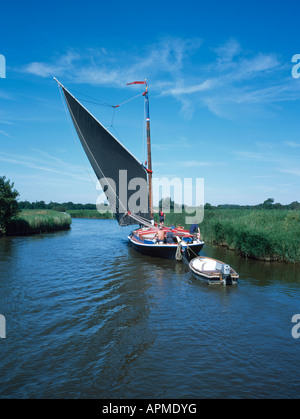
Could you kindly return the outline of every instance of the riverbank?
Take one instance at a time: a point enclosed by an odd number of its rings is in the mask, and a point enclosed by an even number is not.
[[[208,209],[204,211],[204,218],[200,226],[202,238],[205,242],[226,247],[237,252],[242,256],[255,259],[269,261],[279,261],[293,263],[300,263],[300,212],[293,210],[246,209],[221,209]],[[191,226],[185,223],[186,214],[182,213],[167,213],[165,216],[165,225],[169,226],[173,224],[177,226],[180,225],[187,229]]]
[[[8,228],[7,233],[8,236],[19,235],[23,235],[45,233],[56,231],[69,229],[72,222],[71,217],[69,214],[52,210],[22,210],[16,219],[12,220]]]
[[[239,209],[210,209],[205,211],[203,222],[200,224],[201,232],[204,241],[223,246],[236,251],[243,256],[256,259],[270,261],[282,261],[292,263],[300,263],[300,212],[291,210],[275,210],[257,209],[253,210]],[[168,225],[173,224],[175,219],[179,219],[179,214],[167,214],[165,224]],[[184,221],[184,215],[181,213],[182,221]],[[184,228],[190,228],[186,224]]]

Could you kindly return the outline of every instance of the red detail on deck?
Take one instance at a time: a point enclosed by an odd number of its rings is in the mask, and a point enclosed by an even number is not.
[[[193,237],[193,234],[190,234],[188,230],[181,229],[177,228],[171,229],[167,227],[163,227],[163,231],[165,232],[169,231],[173,231],[174,235],[182,236],[187,237]],[[152,233],[156,233],[158,229],[157,227],[153,227],[146,230],[139,229],[134,231],[134,234],[136,234],[139,236],[148,235]]]

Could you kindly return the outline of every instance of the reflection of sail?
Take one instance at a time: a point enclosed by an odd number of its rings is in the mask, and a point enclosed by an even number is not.
[[[114,137],[107,131],[99,121],[82,106],[74,96],[59,83],[61,87],[73,122],[77,133],[86,154],[115,214],[120,225],[124,225],[137,224],[132,218],[125,215],[128,209],[128,201],[138,190],[128,190],[128,185],[131,180],[135,184],[134,179],[139,179],[147,184],[147,175],[146,171],[139,161]],[[143,201],[147,203],[138,214],[149,220],[148,193],[145,189],[147,196]],[[126,180],[124,174],[127,176],[127,182]]]

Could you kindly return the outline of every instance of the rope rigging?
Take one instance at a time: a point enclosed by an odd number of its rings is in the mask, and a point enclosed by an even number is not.
[[[105,102],[101,102],[94,98],[72,89],[69,90],[72,92],[77,93],[77,94],[92,100],[89,100],[82,98],[79,97],[78,99],[85,102],[95,104],[99,106],[111,107],[115,109],[137,98],[138,97],[143,95],[143,93],[140,93],[137,95],[119,104],[115,105],[110,104]]]
[[[115,117],[115,110],[121,106],[130,102],[141,96],[144,96],[144,93],[140,93],[131,98],[126,100],[120,104],[114,105],[104,102],[99,101],[96,99],[73,89],[70,89],[70,91],[75,93],[83,97],[78,97],[79,100],[83,102],[90,103],[99,106],[108,107],[113,109],[110,127],[114,130],[118,137],[119,137],[119,135],[114,125]],[[144,161],[146,152],[145,149],[146,140],[145,133],[145,111],[144,109],[143,130],[142,152],[142,161]],[[87,99],[92,99],[90,100]]]

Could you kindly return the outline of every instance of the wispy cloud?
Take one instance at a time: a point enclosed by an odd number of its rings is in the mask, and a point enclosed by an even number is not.
[[[59,57],[55,57],[47,62],[33,62],[26,65],[21,70],[29,74],[43,77],[58,76],[73,83],[86,83],[114,87],[125,87],[127,82],[136,79],[144,79],[145,73],[151,82],[151,90],[164,96],[173,96],[181,105],[181,114],[189,119],[198,106],[205,106],[214,114],[224,118],[239,118],[242,111],[245,116],[249,111],[256,112],[260,115],[267,115],[267,111],[272,110],[272,104],[299,99],[300,95],[300,85],[296,86],[293,78],[286,75],[286,67],[278,54],[244,50],[238,40],[232,38],[221,45],[209,48],[210,61],[207,63],[207,50],[202,40],[198,38],[187,39],[167,37],[159,40],[138,50],[133,47],[131,53],[119,51],[113,53],[103,48],[80,51],[72,50]]]
[[[187,161],[182,161],[181,164],[184,167],[211,167],[223,165],[227,164],[225,162],[211,161],[204,161],[194,160],[191,160]]]
[[[159,41],[154,45],[149,45],[144,50],[134,51],[134,46],[132,53],[120,51],[112,53],[103,48],[95,49],[88,49],[84,51],[77,52],[73,50],[69,51],[59,58],[55,57],[51,60],[47,62],[32,62],[22,67],[21,71],[41,77],[60,76],[75,83],[88,83],[96,85],[121,86],[126,86],[126,83],[132,79],[139,78],[144,79],[145,74],[149,74],[152,80],[156,79],[158,83],[162,80],[154,75],[168,74],[179,75],[185,66],[186,60],[190,55],[200,47],[202,42],[199,38],[189,39],[174,38],[168,37]]]
[[[284,144],[290,147],[294,148],[298,148],[300,147],[300,143],[299,143],[292,141],[288,141],[284,142]]]
[[[13,137],[4,131],[2,130],[0,130],[0,135],[5,136],[10,138],[14,138]]]
[[[54,62],[34,62],[30,63],[22,68],[23,72],[31,74],[42,77],[50,77],[55,75],[60,76],[64,75],[67,72],[74,67],[75,63],[80,60],[80,55],[70,50],[68,53],[60,57]]]
[[[300,176],[300,169],[284,169],[286,170],[281,169],[280,172],[281,172],[294,175],[299,176]]]
[[[225,63],[232,62],[235,56],[239,55],[241,52],[241,47],[237,40],[236,40],[232,38],[227,41],[227,42],[222,45],[221,45],[215,49],[215,53],[216,53],[218,58],[218,62],[222,65]]]
[[[263,154],[257,152],[247,151],[235,151],[232,153],[239,157],[247,159],[251,159],[260,160],[264,158]]]
[[[21,155],[13,153],[0,152],[0,161],[18,166],[24,167],[28,168],[32,170],[38,175],[44,172],[49,173],[52,175],[57,175],[63,178],[72,178],[78,181],[83,182],[87,182],[88,179],[87,174],[81,166],[73,165],[66,162],[46,152],[41,151],[36,149],[31,149],[39,154],[35,156],[31,156]]]

